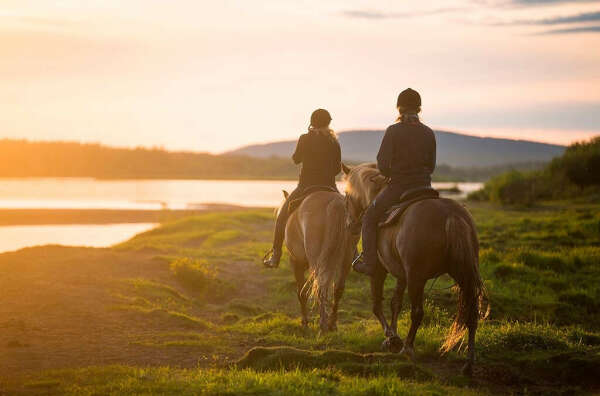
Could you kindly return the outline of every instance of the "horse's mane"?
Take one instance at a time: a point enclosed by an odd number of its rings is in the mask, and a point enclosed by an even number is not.
[[[363,163],[352,168],[350,173],[346,177],[346,193],[354,199],[361,201],[366,206],[370,203],[371,199],[378,194],[385,185],[385,177],[380,172],[375,163]]]

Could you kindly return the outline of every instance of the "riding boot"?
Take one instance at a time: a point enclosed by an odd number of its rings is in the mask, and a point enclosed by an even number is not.
[[[290,194],[281,208],[277,217],[275,227],[273,245],[271,257],[268,257],[271,252],[267,253],[263,259],[264,266],[268,268],[278,268],[282,253],[282,248],[285,237],[285,230],[289,214],[289,202],[293,200],[299,193],[299,189],[297,189]]]
[[[264,266],[268,268],[278,268],[282,253],[282,249],[280,247],[277,251],[275,248],[270,252],[264,257],[263,262]],[[268,258],[269,253],[272,255]]]
[[[265,267],[270,268],[277,268],[279,264],[282,254],[282,248],[285,232],[285,228],[287,220],[287,216],[284,218],[282,218],[281,213],[277,220],[274,235],[273,247],[271,251],[263,258],[263,263]],[[270,257],[267,256],[271,253]]]
[[[361,255],[355,259],[352,265],[353,269],[357,272],[371,276],[373,275],[377,264],[377,233],[379,217],[381,216],[379,207],[376,204],[377,198],[367,209],[363,218],[362,231],[362,243],[363,251]]]
[[[371,276],[374,274],[375,267],[364,260],[364,257],[362,253],[357,257],[356,257],[352,264],[352,267],[356,272]]]
[[[356,257],[355,258],[352,263],[352,266],[353,270],[359,273],[371,276],[373,275],[374,269],[365,262],[364,259],[363,253],[362,253]]]

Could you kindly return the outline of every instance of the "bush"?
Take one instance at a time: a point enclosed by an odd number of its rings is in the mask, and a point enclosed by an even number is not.
[[[204,261],[185,257],[183,258],[179,258],[170,263],[170,267],[171,271],[179,282],[185,286],[196,291],[205,291],[210,284],[215,282],[217,273],[216,268]]]
[[[549,167],[550,171],[555,175],[560,176],[565,176],[571,182],[581,188],[592,186],[600,186],[600,136],[591,139],[589,142],[578,142],[569,146],[562,157],[557,158],[553,160]]]
[[[505,204],[531,205],[535,199],[535,174],[524,174],[518,171],[514,170],[495,177],[486,183],[483,190],[473,193],[469,197],[469,199],[480,200],[488,200],[496,203]]]
[[[600,198],[600,135],[587,142],[576,143],[568,147],[562,157],[555,158],[544,170],[526,173],[513,170],[490,179],[481,190],[469,194],[468,199],[476,201],[489,201],[502,204],[519,205],[529,206],[541,199],[570,198],[584,195],[592,199]]]

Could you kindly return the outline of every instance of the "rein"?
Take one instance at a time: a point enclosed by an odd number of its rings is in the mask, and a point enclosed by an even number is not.
[[[349,213],[349,221],[347,227],[353,235],[360,234],[362,225],[363,218],[366,212],[367,208],[364,208],[359,214],[357,218],[352,215],[352,211],[348,211]],[[347,193],[345,196],[346,206],[354,206],[350,197]]]
[[[353,217],[351,213],[349,217],[350,219],[348,226],[348,228],[354,229],[362,227],[362,221],[365,214],[369,206],[369,205],[362,209],[357,217]],[[349,206],[354,206],[350,196],[347,193],[345,196],[346,206],[351,205]],[[380,175],[374,175],[369,178],[372,183],[376,183],[376,178]],[[388,185],[391,183],[391,179],[386,177],[385,180],[385,184]],[[355,233],[355,234],[360,233],[360,230]]]

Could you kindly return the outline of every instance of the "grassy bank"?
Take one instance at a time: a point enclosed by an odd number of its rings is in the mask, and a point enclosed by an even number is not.
[[[268,209],[203,214],[168,222],[112,249],[41,247],[0,255],[0,289],[5,302],[0,309],[0,357],[0,393],[97,394],[194,394],[202,392],[220,394],[308,394],[312,393],[381,394],[591,393],[600,389],[600,205],[555,203],[528,210],[503,210],[484,204],[470,204],[481,238],[481,272],[491,296],[491,318],[480,326],[477,340],[478,360],[472,380],[459,375],[464,354],[457,350],[441,357],[438,349],[451,321],[456,302],[451,280],[442,276],[427,294],[426,315],[416,340],[417,364],[413,364],[401,356],[379,353],[383,335],[371,313],[368,279],[351,273],[341,307],[339,331],[320,335],[314,322],[308,331],[301,328],[293,278],[285,258],[280,270],[263,270],[258,261],[271,239],[272,213]],[[398,325],[402,336],[406,334],[410,320],[406,305]],[[389,279],[385,289],[388,300],[394,283]]]

